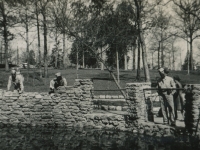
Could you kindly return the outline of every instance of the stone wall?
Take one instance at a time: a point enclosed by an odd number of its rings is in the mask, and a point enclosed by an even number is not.
[[[95,97],[92,92],[93,88],[93,82],[89,79],[76,79],[73,86],[66,89],[62,89],[57,93],[50,95],[46,93],[24,93],[20,95],[18,93],[8,92],[0,90],[0,126],[8,125],[21,126],[63,126],[72,128],[73,127],[82,127],[102,129],[128,130],[149,135],[163,136],[165,135],[178,133],[173,128],[161,125],[155,125],[153,121],[152,104],[152,95],[150,90],[143,90],[151,87],[149,83],[127,83],[126,90],[127,97],[123,101],[126,106],[116,107],[115,108],[115,103],[112,103],[114,107],[109,107],[102,112],[98,112],[94,109],[96,106]],[[188,131],[194,131],[199,118],[198,113],[199,115],[198,105],[200,101],[200,85],[191,85],[187,87],[186,101],[187,105],[186,114],[186,126]],[[109,112],[113,110],[120,111],[122,113],[113,112]],[[119,97],[113,98],[113,101],[119,100]],[[122,109],[126,107],[126,109]]]
[[[196,131],[200,130],[200,120],[199,122],[200,116],[200,111],[199,113],[200,107],[200,85],[198,84],[194,84],[192,85],[187,85],[184,87],[186,92],[185,99],[186,97],[185,112],[185,122],[186,128],[191,134],[196,132]],[[199,127],[199,129],[197,128]],[[198,127],[197,126],[198,124]]]
[[[93,82],[88,79],[80,80],[82,79],[76,79],[73,87],[69,87],[68,89],[62,89],[57,93],[50,95],[46,93],[28,93],[26,92],[20,95],[17,93],[12,92],[8,92],[1,90],[0,93],[0,124],[28,126],[29,125],[33,126],[37,125],[48,126],[66,126],[70,127],[85,123],[87,118],[84,118],[84,114],[90,114],[93,109],[92,96]]]
[[[143,90],[145,89],[149,89],[150,87],[150,83],[128,83],[126,88],[127,90],[127,100],[129,107],[128,111],[130,116],[129,123],[130,121],[132,126],[131,126],[135,133],[136,132],[143,133],[149,135],[165,136],[166,135],[188,134],[188,133],[193,135],[198,134],[200,133],[200,86],[199,84],[187,85],[183,88],[185,88],[185,94],[184,94],[186,102],[185,105],[185,117],[184,121],[185,125],[185,129],[183,129],[179,131],[172,127],[160,124],[154,124],[153,119],[153,104],[152,100],[156,97],[157,97],[157,93],[152,95],[151,90]]]
[[[126,86],[127,98],[127,102],[129,106],[128,112],[129,112],[130,117],[136,125],[138,120],[148,120],[148,114],[147,110],[151,108],[151,105],[150,107],[146,105],[148,98],[151,94],[151,91],[147,90],[144,91],[143,89],[148,88],[150,88],[151,83],[128,83]]]
[[[76,79],[74,85],[71,87],[67,87],[67,89],[60,89],[57,93],[49,95],[48,93],[26,92],[20,95],[17,93],[0,90],[0,126],[60,126],[64,126],[68,128],[81,127],[101,129],[130,130],[124,118],[124,114],[115,114],[107,112],[105,113],[95,113],[94,109],[96,105],[93,100],[94,96],[92,91],[93,87],[93,82],[89,79]],[[121,107],[116,109],[123,109]]]

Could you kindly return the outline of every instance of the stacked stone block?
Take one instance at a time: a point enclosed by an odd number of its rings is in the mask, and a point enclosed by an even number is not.
[[[147,110],[151,108],[151,107],[146,105],[147,98],[151,95],[151,91],[145,90],[145,91],[142,89],[150,88],[151,83],[127,83],[126,87],[127,97],[127,99],[126,97],[129,107],[128,112],[130,116],[130,119],[134,121],[135,120],[137,126],[137,120],[146,120],[148,114]]]
[[[197,125],[200,118],[199,119],[200,111],[199,113],[200,101],[200,85],[198,84],[194,84],[192,85],[187,85],[184,87],[186,90],[185,99],[186,97],[185,110],[185,124],[186,128],[191,134],[196,132],[196,130],[198,131]],[[199,126],[200,128],[200,125]]]
[[[91,99],[93,96],[92,89],[93,91],[93,82],[89,79],[76,79],[74,85],[74,86],[76,89],[75,94],[76,96],[80,101],[79,105],[80,111],[79,113],[84,114],[91,113],[93,111],[93,107],[91,107],[93,103],[92,104],[92,99]]]
[[[114,114],[110,113],[105,114],[101,113],[96,113],[92,114],[88,114],[84,116],[87,118],[87,127],[91,128],[106,129],[112,129],[126,131],[131,130],[128,126],[128,125],[125,120],[123,115]]]

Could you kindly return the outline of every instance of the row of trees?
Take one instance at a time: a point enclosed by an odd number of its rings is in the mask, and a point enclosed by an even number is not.
[[[198,0],[169,0],[168,2],[161,0],[147,1],[149,0],[124,0],[118,3],[114,1],[98,0],[83,1],[79,0],[0,0],[0,27],[2,38],[4,42],[5,60],[5,69],[8,70],[8,49],[9,42],[13,40],[18,35],[22,37],[26,43],[26,48],[28,67],[30,63],[30,47],[32,43],[37,42],[38,60],[39,65],[44,64],[44,75],[47,76],[48,70],[49,58],[48,41],[53,39],[55,44],[51,54],[51,59],[54,63],[55,67],[63,66],[65,69],[69,64],[69,60],[73,63],[81,63],[84,65],[93,66],[100,63],[106,67],[112,73],[109,66],[115,66],[118,71],[120,66],[126,66],[127,59],[127,54],[131,49],[134,59],[137,53],[137,79],[140,80],[140,67],[144,68],[145,81],[150,81],[150,77],[148,67],[148,62],[147,52],[152,53],[152,65],[154,60],[153,55],[157,51],[157,67],[169,65],[173,69],[175,69],[175,57],[177,49],[174,45],[175,41],[181,38],[188,42],[190,47],[190,51],[188,51],[188,65],[190,69],[194,69],[193,48],[193,41],[199,37],[200,3]],[[72,46],[70,56],[66,45],[66,40],[72,42]],[[173,10],[170,10],[171,14],[166,12],[166,9],[169,9],[169,4]],[[33,31],[38,34],[31,37]],[[148,42],[148,51],[147,48],[147,40]],[[106,55],[106,58],[102,58]],[[43,49],[43,54],[41,53]]]

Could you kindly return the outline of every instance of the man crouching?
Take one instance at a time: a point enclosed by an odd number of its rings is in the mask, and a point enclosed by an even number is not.
[[[65,78],[63,77],[62,76],[60,72],[59,72],[55,74],[56,78],[52,79],[50,82],[50,89],[49,94],[56,92],[54,91],[57,90],[62,86],[66,87],[67,86],[67,82]]]
[[[7,86],[7,90],[9,91],[11,87],[12,83],[14,87],[14,90],[16,90],[20,93],[22,93],[24,91],[24,87],[23,82],[24,82],[24,78],[21,74],[19,69],[12,69],[11,71],[11,75],[9,77]]]

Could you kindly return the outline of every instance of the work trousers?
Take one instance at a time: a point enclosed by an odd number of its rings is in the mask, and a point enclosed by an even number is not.
[[[162,94],[162,96],[160,96],[161,107],[162,109],[163,118],[163,122],[166,123],[175,124],[174,108],[174,106],[173,95],[171,94],[167,95],[169,94]]]
[[[21,89],[20,83],[14,83],[14,89],[18,91],[22,90]]]

